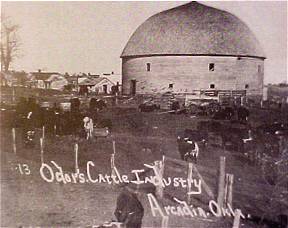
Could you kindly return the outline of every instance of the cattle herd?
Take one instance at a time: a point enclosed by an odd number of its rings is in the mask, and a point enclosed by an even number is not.
[[[288,129],[288,122],[282,121],[271,123],[262,123],[256,127],[251,124],[249,120],[250,111],[247,107],[241,106],[238,107],[234,106],[222,106],[215,104],[199,107],[197,114],[202,116],[205,115],[210,117],[206,120],[197,122],[197,129],[186,129],[178,134],[178,138],[177,139],[180,156],[183,160],[188,160],[185,156],[199,147],[203,149],[209,144],[214,146],[218,146],[226,150],[233,151],[240,158],[242,158],[251,164],[256,165],[263,168],[265,166],[268,175],[267,179],[271,184],[275,183],[278,170],[277,162],[283,154],[283,150],[287,147]]]
[[[288,124],[283,121],[276,122],[272,124],[263,123],[256,127],[250,123],[250,109],[241,105],[235,106],[223,106],[216,102],[193,104],[186,106],[181,106],[178,102],[173,102],[171,106],[171,110],[166,112],[174,115],[205,116],[204,120],[200,120],[196,121],[197,127],[193,129],[185,129],[178,134],[177,141],[179,154],[182,160],[197,163],[198,154],[209,145],[217,146],[235,153],[253,165],[269,167],[268,174],[268,181],[273,185],[277,179],[277,160],[281,155],[287,142],[288,134]],[[111,130],[112,122],[110,119],[101,119],[99,113],[107,107],[107,103],[101,99],[91,98],[89,102],[89,107],[84,111],[81,107],[81,101],[76,97],[65,103],[39,102],[34,97],[26,98],[21,97],[16,105],[12,105],[1,103],[1,127],[22,129],[22,139],[25,146],[33,147],[35,144],[35,130],[40,128],[45,129],[45,134],[57,136],[68,135],[74,135],[86,139],[93,137],[93,129],[102,128]],[[115,214],[119,223],[130,220],[131,225],[126,227],[141,227],[141,222],[143,215],[143,208],[135,195],[128,191],[121,194],[118,199]],[[152,102],[147,102],[138,105],[138,111],[143,112],[152,112],[160,109],[160,105]],[[137,215],[130,215],[130,209],[138,210]],[[127,212],[124,217],[123,211]]]
[[[205,148],[207,144],[220,147],[226,150],[236,152],[239,158],[242,158],[253,165],[257,165],[263,168],[265,166],[270,175],[269,180],[272,184],[275,182],[275,176],[278,168],[276,164],[283,152],[288,136],[288,125],[287,121],[280,120],[278,122],[268,123],[258,120],[258,127],[249,120],[251,109],[240,104],[228,104],[222,105],[218,102],[214,101],[210,102],[195,102],[188,105],[180,105],[179,102],[174,100],[171,104],[171,110],[166,112],[172,114],[205,117],[206,121],[198,121],[196,129],[185,129],[178,134],[177,141],[179,154],[181,159],[186,161],[190,159],[193,162],[197,162],[198,153]],[[144,102],[138,106],[140,112],[152,112],[159,109],[159,104],[155,103],[153,99],[148,102]]]
[[[285,142],[288,136],[288,124],[285,122],[276,122],[272,124],[263,123],[256,127],[251,125],[249,118],[250,113],[249,108],[240,105],[236,106],[222,105],[216,102],[204,102],[181,107],[177,101],[172,103],[170,114],[177,114],[203,116],[209,117],[204,121],[197,121],[197,129],[186,129],[178,135],[177,141],[180,158],[186,161],[190,159],[196,162],[199,152],[208,144],[221,147],[227,150],[237,152],[239,156],[245,159],[252,164],[257,165],[269,164],[272,168],[275,161],[281,154]],[[21,97],[16,105],[1,104],[1,123],[2,127],[21,128],[23,141],[28,146],[34,146],[35,128],[45,128],[45,134],[58,136],[65,135],[75,135],[84,138],[88,138],[93,136],[93,129],[105,128],[111,130],[112,122],[110,119],[101,119],[98,113],[107,107],[107,103],[101,99],[91,98],[89,102],[89,106],[86,110],[80,109],[81,103],[78,97],[72,98],[64,106],[58,103],[46,102],[39,103],[34,97],[27,98]],[[141,112],[151,112],[160,108],[159,104],[151,102],[147,102],[139,105],[137,109]]]
[[[25,146],[34,146],[35,142],[35,129],[40,128],[45,128],[45,134],[57,136],[66,135],[76,135],[80,137],[86,138],[89,130],[85,121],[88,118],[92,120],[93,124],[92,128],[111,128],[111,121],[106,119],[100,119],[98,113],[106,107],[106,102],[103,100],[94,98],[90,98],[89,109],[84,111],[80,109],[81,101],[77,98],[72,98],[68,103],[68,107],[61,107],[61,104],[45,102],[40,103],[33,97],[28,98],[21,97],[18,103],[14,106],[3,103],[1,105],[1,127],[18,128],[22,129],[22,138]]]

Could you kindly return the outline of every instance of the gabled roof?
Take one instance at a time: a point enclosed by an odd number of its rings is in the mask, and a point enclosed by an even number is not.
[[[107,80],[108,81],[112,84],[114,84],[114,83],[110,81],[110,80],[105,77],[100,77],[98,78],[88,78],[83,81],[79,83],[79,85],[92,86],[96,85],[103,81],[103,80]]]
[[[57,74],[53,74],[45,81],[53,81],[62,80],[66,80],[68,83],[68,81],[63,75]]]
[[[30,73],[35,80],[44,80],[44,81],[48,79],[51,75],[61,75],[57,72],[32,72]]]

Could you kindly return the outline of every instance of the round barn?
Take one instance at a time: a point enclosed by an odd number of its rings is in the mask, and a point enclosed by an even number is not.
[[[201,4],[197,2],[193,2],[161,12],[151,17],[138,27],[127,43],[121,55],[122,61],[122,76],[123,94],[147,94],[164,93],[168,91],[183,94],[195,93],[195,91],[231,91],[244,91],[245,95],[262,96],[264,72],[264,63],[265,55],[256,38],[247,25],[238,18],[230,13]]]

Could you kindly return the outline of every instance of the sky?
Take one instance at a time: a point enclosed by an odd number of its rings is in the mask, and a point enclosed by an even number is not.
[[[181,1],[171,2],[142,1],[126,2],[54,2],[1,2],[1,14],[20,26],[18,34],[22,42],[20,56],[12,65],[13,70],[24,70],[28,72],[40,69],[44,71],[55,71],[63,73],[67,72],[71,74],[80,72],[100,74],[113,72],[121,74],[121,62],[120,55],[130,37],[136,29],[140,25],[148,18],[158,12],[186,3]],[[256,36],[264,50],[267,58],[265,62],[265,83],[279,83],[287,80],[287,1],[212,1],[199,2],[234,14],[247,24]]]

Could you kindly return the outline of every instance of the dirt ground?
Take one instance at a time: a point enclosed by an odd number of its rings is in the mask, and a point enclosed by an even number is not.
[[[39,143],[32,149],[24,148],[21,139],[21,129],[16,129],[17,153],[13,154],[11,129],[1,129],[1,227],[21,227],[25,226],[58,227],[91,227],[113,219],[113,215],[117,197],[121,190],[121,186],[105,183],[47,183],[40,175],[40,147]],[[129,111],[122,109],[110,109],[102,114],[113,120],[112,135],[106,138],[96,139],[89,142],[77,139],[71,136],[56,137],[47,135],[44,144],[44,159],[45,163],[55,162],[63,168],[64,172],[70,173],[75,171],[75,159],[73,149],[75,143],[79,143],[79,165],[80,171],[86,172],[86,165],[88,161],[94,161],[93,174],[111,174],[110,159],[113,150],[112,141],[116,141],[116,149],[115,164],[121,174],[131,174],[132,170],[144,168],[143,164],[149,164],[156,160],[160,160],[163,155],[179,159],[176,141],[177,133],[186,128],[195,128],[197,123],[202,118],[180,115],[149,113],[140,113],[135,110]],[[218,148],[210,147],[202,151],[199,157],[199,165],[205,166],[217,171],[220,156],[225,156],[227,161],[227,172],[234,174],[235,181],[239,185],[247,180],[257,183],[263,182],[256,167],[250,165],[233,154]],[[169,221],[169,227],[232,227],[233,218],[220,219],[212,218],[207,220],[196,218],[185,218],[178,216],[170,216]],[[138,196],[144,207],[145,213],[143,221],[143,227],[161,227],[161,218],[153,218],[146,193],[142,192]],[[256,227],[250,223],[242,221],[242,227]],[[37,130],[37,142],[39,142],[41,130]],[[25,168],[29,167],[30,172],[25,173]],[[248,199],[246,205],[251,204]]]

